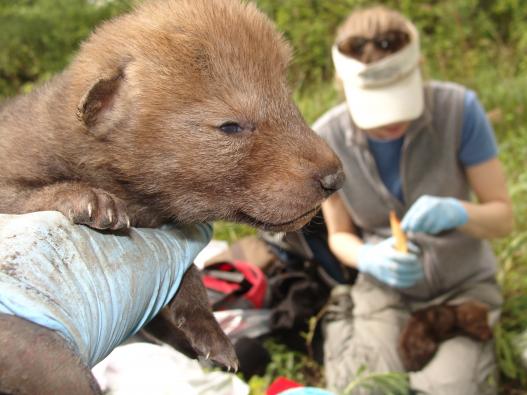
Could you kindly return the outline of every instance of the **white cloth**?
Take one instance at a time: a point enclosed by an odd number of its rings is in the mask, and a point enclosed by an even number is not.
[[[190,359],[166,345],[161,346],[145,343],[134,343],[118,347],[104,360],[94,367],[92,371],[102,390],[114,395],[248,395],[249,387],[234,374],[215,371],[205,372],[196,360]]]
[[[118,235],[96,231],[85,226],[71,224],[63,215],[57,212],[37,212],[23,215],[0,215],[0,313],[14,315],[59,332],[78,350],[80,356],[89,366],[93,366],[107,355],[124,340],[135,333],[172,299],[178,288],[182,277],[200,250],[207,244],[211,236],[211,227],[207,224],[188,226],[167,225],[159,229],[130,229],[129,235]]]

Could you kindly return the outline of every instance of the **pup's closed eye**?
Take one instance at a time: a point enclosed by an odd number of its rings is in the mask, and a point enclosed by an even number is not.
[[[242,126],[237,123],[233,122],[227,122],[218,127],[223,132],[227,134],[235,134],[240,133],[245,130]]]

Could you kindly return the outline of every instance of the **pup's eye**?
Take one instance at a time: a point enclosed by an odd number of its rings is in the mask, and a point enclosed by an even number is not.
[[[219,127],[222,131],[223,132],[227,134],[234,134],[239,133],[243,131],[243,129],[239,124],[232,122],[228,122],[223,124]]]

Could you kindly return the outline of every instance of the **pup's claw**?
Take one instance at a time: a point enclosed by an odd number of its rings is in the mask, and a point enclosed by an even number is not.
[[[107,210],[107,215],[108,221],[109,223],[113,223],[113,211],[110,209]]]
[[[196,357],[200,357],[213,362],[223,367],[238,367],[238,360],[233,345],[223,331],[210,310],[206,292],[198,270],[193,264],[185,274],[177,294],[169,305],[163,312],[172,325],[171,332],[177,331],[177,337],[188,345],[187,350]]]
[[[65,189],[57,192],[54,198],[56,203],[52,208],[61,212],[69,218],[72,223],[79,224],[83,224],[98,229],[108,229],[117,230],[130,227],[130,220],[126,212],[126,206],[125,202],[110,193],[103,190],[86,186],[80,189]]]
[[[209,359],[221,366],[226,367],[230,370],[236,371],[238,364],[238,359],[235,352],[233,347],[229,344],[229,348],[224,348],[221,352],[216,355],[212,355]]]
[[[74,220],[74,214],[72,209],[69,209],[66,216],[67,216],[67,218],[71,221],[69,222],[75,223]]]

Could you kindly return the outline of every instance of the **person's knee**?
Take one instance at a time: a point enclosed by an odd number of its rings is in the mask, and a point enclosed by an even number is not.
[[[61,336],[50,330],[20,318],[13,316],[0,314],[0,393],[11,394],[40,394],[45,395],[74,393],[80,395],[89,395],[100,394],[99,388],[89,369],[72,350]]]
[[[399,372],[404,371],[397,349],[397,340],[399,332],[399,317],[396,311],[385,310],[368,318],[356,317],[352,319],[336,321],[329,324],[325,335],[324,362],[326,379],[330,388],[337,391],[342,391],[357,377],[359,372],[372,373]]]
[[[422,383],[416,384],[414,380],[410,379],[410,384],[415,393],[420,394],[449,395],[497,395],[497,382],[494,377],[487,376],[484,380],[477,381],[475,378],[467,375],[466,377],[454,379],[442,379],[432,378],[425,384]]]
[[[419,393],[431,393],[439,395],[493,395],[497,393],[497,367],[493,350],[493,342],[482,343],[465,337],[456,337],[443,343],[434,357],[425,368],[418,372],[410,373],[410,379],[411,387]]]
[[[371,373],[378,373],[399,372],[403,371],[402,365],[394,349],[356,341],[355,339],[347,344],[342,344],[340,348],[336,345],[332,346],[333,353],[326,355],[324,364],[326,380],[329,388],[340,393],[352,382],[358,378],[362,374],[367,375]]]

